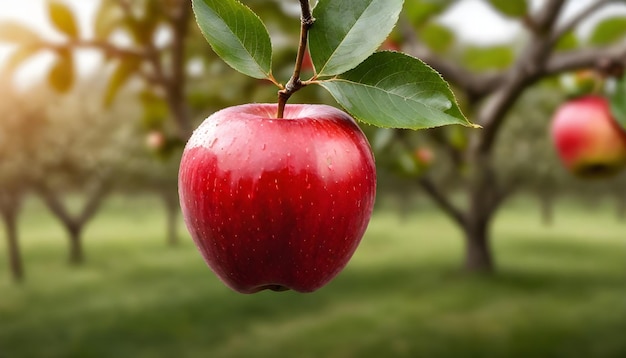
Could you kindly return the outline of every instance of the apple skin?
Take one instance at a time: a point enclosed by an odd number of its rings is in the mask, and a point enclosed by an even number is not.
[[[608,100],[600,96],[590,95],[571,100],[560,107],[555,114],[551,126],[551,135],[560,158],[566,168],[575,175],[583,178],[606,177],[618,173],[626,163],[626,133],[613,118]]]
[[[374,204],[376,185],[376,174],[373,154],[364,134],[349,115],[333,107],[322,105],[287,105],[282,119],[275,119],[277,104],[248,104],[226,108],[211,115],[196,130],[185,147],[179,171],[179,195],[184,219],[191,236],[208,265],[227,286],[240,293],[253,293],[266,289],[277,291],[290,289],[300,292],[312,292],[326,284],[344,268],[358,246],[369,222]]]

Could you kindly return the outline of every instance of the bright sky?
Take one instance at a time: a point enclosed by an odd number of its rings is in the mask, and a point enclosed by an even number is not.
[[[464,42],[482,44],[492,44],[505,42],[519,32],[520,28],[519,22],[507,19],[494,12],[483,0],[459,0],[451,10],[442,17],[441,22],[446,25],[457,30],[458,35]],[[24,22],[52,40],[61,38],[55,32],[49,23],[45,10],[45,0],[0,0],[0,21],[13,20]],[[84,36],[91,37],[91,26],[94,13],[100,1],[96,0],[63,0],[70,6],[78,11],[81,31]],[[33,78],[39,78],[46,73],[53,57],[44,55],[30,61],[29,65],[23,67],[16,76],[16,82],[21,83],[28,82]],[[79,70],[82,74],[96,70],[99,66],[99,56],[94,52],[84,51],[79,54]],[[570,0],[567,4],[565,17],[569,17],[589,5],[593,0]],[[9,46],[0,45],[0,66],[12,50]],[[534,9],[545,0],[531,0]],[[605,15],[612,10],[607,9]]]

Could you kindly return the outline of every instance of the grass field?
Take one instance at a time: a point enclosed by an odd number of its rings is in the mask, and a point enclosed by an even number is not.
[[[508,206],[496,220],[494,234],[499,274],[488,278],[469,277],[458,272],[463,246],[458,230],[436,211],[423,207],[405,222],[388,210],[376,212],[361,246],[344,272],[327,286],[312,294],[262,292],[254,295],[239,295],[224,287],[207,268],[181,227],[182,244],[174,249],[165,245],[164,216],[157,201],[112,199],[85,233],[86,264],[78,269],[66,265],[66,238],[61,228],[37,202],[31,202],[20,225],[28,280],[21,286],[13,285],[8,278],[4,241],[0,247],[0,358],[44,357],[374,357],[534,357],[626,357],[626,223],[618,223],[607,206],[593,209],[561,205],[553,227],[541,227],[536,208],[524,200]]]

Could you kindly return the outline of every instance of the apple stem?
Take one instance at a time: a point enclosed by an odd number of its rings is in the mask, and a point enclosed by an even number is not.
[[[287,83],[284,88],[278,91],[278,105],[277,118],[283,118],[285,106],[292,94],[304,87],[309,83],[303,82],[300,78],[301,69],[307,48],[308,40],[308,31],[313,25],[315,21],[312,15],[309,0],[300,0],[301,10],[301,27],[300,38],[294,71],[290,79]]]

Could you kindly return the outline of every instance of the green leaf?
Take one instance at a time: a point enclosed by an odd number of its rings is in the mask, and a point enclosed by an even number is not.
[[[395,138],[395,134],[394,129],[388,128],[378,128],[374,134],[372,142],[372,147],[375,152],[380,152],[391,144]]]
[[[489,3],[497,10],[504,15],[510,17],[522,17],[527,13],[528,9],[528,5],[526,0],[489,0]]]
[[[595,28],[590,36],[589,40],[590,44],[595,45],[605,45],[613,43],[618,41],[622,39],[626,36],[626,17],[613,17],[605,20],[599,23]]]
[[[104,104],[107,108],[112,104],[116,96],[119,91],[129,79],[133,75],[139,70],[141,63],[141,58],[129,57],[120,61],[112,74],[105,92]]]
[[[50,19],[53,25],[60,31],[68,36],[72,38],[77,38],[79,34],[77,23],[73,13],[67,5],[57,0],[49,0],[48,3],[48,11]]]
[[[453,0],[413,0],[405,3],[404,8],[404,13],[412,24],[416,26],[419,26],[425,23],[430,19],[446,10]]]
[[[355,67],[375,51],[387,37],[396,23],[403,4],[403,0],[320,0],[314,9],[313,14],[316,20],[309,33],[309,47],[312,60],[319,77],[330,76],[340,74]]]
[[[36,45],[27,45],[19,47],[10,54],[4,63],[4,68],[9,72],[13,72],[22,64],[40,52],[41,47]]]
[[[468,47],[463,54],[463,61],[468,68],[474,71],[482,71],[496,69],[504,69],[509,67],[513,62],[515,58],[512,48],[504,45],[498,45],[500,46],[486,47]]]
[[[150,90],[145,90],[140,93],[139,98],[144,110],[142,121],[144,128],[149,129],[161,129],[166,121],[170,113],[168,104],[165,100]]]
[[[472,126],[462,113],[450,88],[440,75],[422,61],[402,53],[385,51],[374,54],[356,68],[335,78],[319,82],[345,109],[360,121],[380,127],[418,129],[454,124]]]
[[[217,55],[225,61],[229,66],[242,73],[251,77],[259,79],[269,78],[271,74],[271,65],[272,47],[269,34],[265,26],[258,16],[247,7],[236,0],[192,0],[193,9],[199,26],[203,34]]]
[[[100,7],[95,15],[94,26],[94,34],[97,39],[103,40],[108,39],[111,34],[123,23],[123,12],[116,2],[108,1],[102,1]]]
[[[435,23],[428,23],[423,27],[419,33],[420,39],[432,50],[437,53],[443,53],[447,51],[453,44],[455,40],[455,36],[453,32],[448,28],[442,25]]]
[[[619,80],[617,82],[615,90],[610,96],[610,105],[612,114],[615,119],[624,130],[626,130],[626,75]]]
[[[572,31],[570,31],[560,38],[555,47],[556,51],[565,51],[572,50],[578,48],[579,44],[579,41],[577,35]]]
[[[58,55],[57,59],[48,75],[48,81],[53,88],[59,92],[64,93],[70,90],[74,82],[74,72],[73,57],[71,51],[67,50],[58,51]]]
[[[39,35],[28,27],[18,22],[9,21],[0,23],[0,42],[3,42],[15,44],[31,44],[44,42]]]

